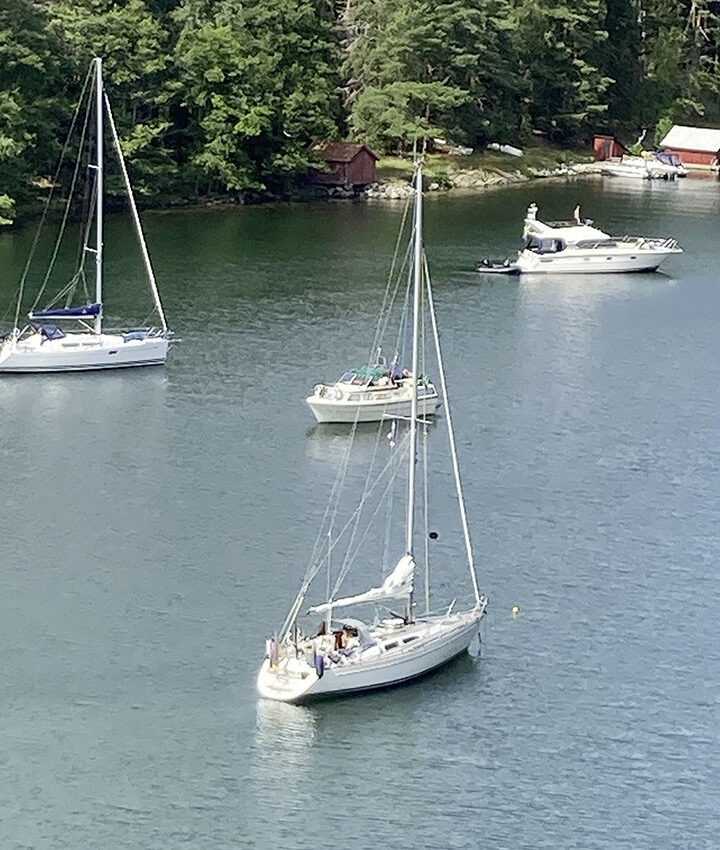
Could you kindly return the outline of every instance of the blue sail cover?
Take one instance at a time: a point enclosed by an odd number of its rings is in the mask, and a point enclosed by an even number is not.
[[[98,303],[94,303],[81,306],[49,309],[48,310],[32,311],[29,314],[29,319],[36,320],[55,319],[53,320],[92,318],[98,316],[102,311],[102,304]]]

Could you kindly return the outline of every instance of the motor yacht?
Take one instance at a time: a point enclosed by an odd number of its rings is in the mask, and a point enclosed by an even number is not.
[[[604,273],[654,271],[671,255],[683,253],[675,239],[667,237],[626,236],[614,237],[593,226],[592,220],[582,218],[578,215],[574,221],[544,223],[537,218],[538,207],[534,203],[529,206],[524,224],[525,244],[512,265],[522,273]]]

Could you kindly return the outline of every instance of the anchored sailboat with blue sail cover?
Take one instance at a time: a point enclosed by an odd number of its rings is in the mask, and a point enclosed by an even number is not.
[[[40,233],[39,229],[20,283],[13,330],[0,343],[0,373],[29,373],[98,370],[165,364],[170,336],[109,102],[103,86],[101,58],[94,58],[91,64],[72,124],[68,141],[78,125],[82,127],[78,153],[57,239],[51,257],[50,265],[24,326],[19,323],[29,273]],[[157,317],[158,326],[108,332],[103,329],[104,216],[104,177],[105,171],[104,140],[105,118],[110,128],[153,301],[153,312]],[[81,165],[80,155],[87,140],[91,150],[91,159],[87,166],[90,200],[88,214],[82,230],[83,240],[76,269],[70,279],[43,308],[38,306],[45,291],[55,264],[70,215]],[[82,304],[73,303],[78,289],[89,295],[85,266],[94,267],[94,296]],[[40,226],[44,225],[52,197],[51,189]],[[78,120],[82,105],[87,105],[83,122]],[[91,139],[93,125],[96,138]]]

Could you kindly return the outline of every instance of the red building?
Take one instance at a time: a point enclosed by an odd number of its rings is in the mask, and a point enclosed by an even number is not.
[[[312,169],[310,174],[312,183],[330,186],[337,186],[349,189],[364,187],[376,182],[376,163],[379,158],[368,146],[359,143],[322,141],[313,146],[313,151],[319,153],[328,166],[326,170]]]
[[[594,151],[594,157],[596,161],[603,161],[614,158],[619,158],[623,156],[627,149],[624,145],[612,136],[606,135],[595,135],[593,147]]]
[[[660,146],[668,152],[678,154],[685,165],[690,167],[705,168],[717,166],[720,161],[720,129],[703,128],[675,125],[663,139]]]

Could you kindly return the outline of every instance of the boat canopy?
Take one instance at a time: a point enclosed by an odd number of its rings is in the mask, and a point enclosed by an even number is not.
[[[384,376],[388,375],[388,369],[380,366],[366,365],[349,370],[344,373],[340,380],[345,383],[358,382],[369,382],[376,381]]]
[[[380,587],[371,588],[364,593],[327,602],[310,608],[310,613],[321,613],[339,607],[406,597],[412,593],[415,562],[412,555],[407,554],[400,558],[393,571],[389,574]]]
[[[55,320],[93,318],[101,314],[102,310],[102,303],[93,303],[80,306],[60,308],[61,307],[44,310],[34,310],[29,313],[30,320],[42,320],[51,319]]]
[[[341,383],[371,384],[379,381],[383,378],[389,377],[393,380],[398,381],[410,375],[410,371],[399,363],[394,362],[390,367],[379,365],[367,365],[359,367],[346,371],[340,378]]]
[[[43,338],[47,340],[55,340],[64,338],[66,335],[62,329],[53,324],[44,324],[39,326],[39,330]]]

